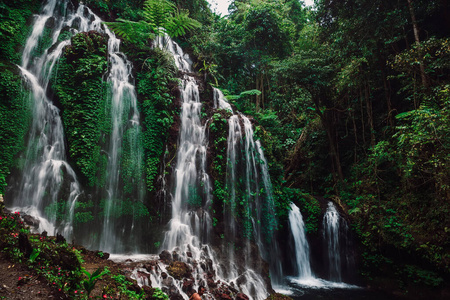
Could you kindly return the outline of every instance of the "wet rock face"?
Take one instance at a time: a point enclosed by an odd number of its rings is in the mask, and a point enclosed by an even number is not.
[[[148,286],[161,287],[162,291],[168,295],[170,300],[183,300],[188,298],[191,300],[249,300],[249,297],[240,291],[240,287],[236,285],[236,282],[225,282],[220,275],[222,271],[216,266],[227,265],[215,262],[209,251],[204,251],[201,255],[193,252],[189,253],[177,250],[175,255],[168,251],[164,251],[159,255],[159,259],[155,256],[152,260],[140,262],[125,262],[121,268],[129,270],[129,276],[137,281],[144,288],[147,284]],[[246,282],[245,275],[238,282]],[[174,261],[174,255],[178,259]]]
[[[235,300],[249,300],[249,297],[246,295],[242,293],[238,293],[235,298]]]
[[[182,291],[186,293],[189,297],[193,295],[195,291],[194,292],[194,287],[195,281],[193,280],[188,279],[184,279],[182,287]]]
[[[29,215],[23,215],[22,218],[26,224],[37,228],[39,227],[40,221],[37,219]]]
[[[171,263],[167,269],[170,275],[176,279],[180,280],[186,277],[187,278],[191,277],[192,270],[190,268],[186,263],[178,261],[176,261]]]
[[[165,250],[161,252],[159,256],[162,261],[167,264],[170,264],[171,263],[173,259],[172,260],[172,256],[169,251]]]

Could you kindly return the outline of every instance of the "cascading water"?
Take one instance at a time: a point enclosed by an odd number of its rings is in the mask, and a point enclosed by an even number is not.
[[[119,253],[126,251],[137,252],[136,236],[133,231],[134,225],[132,219],[130,224],[118,224],[117,219],[114,215],[114,209],[123,205],[124,195],[123,190],[119,189],[120,183],[124,176],[128,175],[125,185],[135,186],[134,201],[142,202],[144,196],[143,175],[143,149],[140,141],[141,131],[135,86],[131,83],[132,71],[132,66],[123,53],[119,52],[120,41],[106,26],[104,32],[109,36],[108,47],[108,54],[110,66],[110,72],[107,80],[111,88],[109,92],[111,101],[109,105],[111,112],[111,130],[108,153],[109,157],[107,171],[108,176],[107,191],[107,197],[104,210],[104,223],[100,243],[100,249],[110,252]],[[127,157],[122,154],[125,152],[129,153]]]
[[[201,111],[202,105],[199,98],[198,86],[195,79],[187,74],[192,72],[191,62],[188,57],[177,44],[166,36],[158,38],[157,45],[161,48],[167,48],[173,56],[177,67],[184,73],[180,88],[182,92],[181,123],[179,137],[176,167],[174,173],[174,184],[172,198],[172,218],[169,224],[169,229],[166,233],[163,248],[175,250],[182,260],[210,261],[212,270],[207,271],[223,282],[228,282],[239,289],[244,293],[255,299],[265,299],[268,294],[265,284],[260,275],[247,266],[239,265],[234,259],[234,250],[225,250],[223,256],[230,263],[226,266],[216,261],[214,252],[208,245],[212,221],[208,210],[211,203],[211,189],[210,180],[206,170],[206,154],[208,143],[206,132],[206,126],[201,121]],[[245,160],[252,160],[247,165],[249,175],[248,186],[252,185],[251,181],[258,177],[258,170],[256,156],[259,155],[264,160],[260,144],[254,142],[250,121],[244,116],[233,115],[229,122],[235,126],[229,135],[238,132],[235,136],[230,138],[239,149],[247,149],[247,157],[239,159]],[[258,207],[258,203],[250,204],[254,196],[259,190],[259,185],[248,192],[249,201],[248,210],[251,217],[255,211],[255,219],[248,218],[246,237],[254,237],[259,246],[261,243],[261,227],[256,218],[260,216],[261,210],[269,207]],[[220,91],[214,90],[214,99],[217,108],[228,110],[232,112],[232,108],[225,100]],[[192,271],[197,279],[196,287],[204,286],[204,277],[205,271],[199,268]],[[234,231],[234,222],[230,211],[229,217],[230,223],[226,225]],[[236,158],[239,154],[229,146],[229,155]],[[246,147],[243,143],[243,132],[249,142]],[[243,130],[238,120],[246,120]],[[250,261],[250,251],[246,251],[246,261]],[[270,185],[270,179],[264,179],[263,184]],[[268,172],[262,172],[264,176],[268,176]],[[231,188],[231,196],[236,188]]]
[[[327,210],[324,216],[323,222],[324,234],[324,239],[328,249],[327,254],[328,258],[329,278],[330,280],[339,282],[342,280],[341,267],[340,247],[339,242],[339,230],[340,216],[332,202],[329,201]]]
[[[224,219],[227,229],[227,235],[231,237],[237,237],[235,218],[240,218],[244,223],[244,231],[241,235],[247,239],[246,250],[244,256],[245,269],[251,269],[253,256],[249,239],[254,239],[258,247],[259,253],[270,265],[271,277],[272,279],[281,277],[281,265],[277,264],[277,260],[278,250],[274,241],[274,231],[276,227],[276,221],[272,188],[266,160],[260,142],[254,140],[254,135],[252,125],[249,119],[244,114],[233,114],[228,120],[229,128],[228,132],[226,186],[228,193],[228,205],[224,205]],[[216,109],[228,110],[233,113],[231,105],[227,103],[220,90],[214,88],[214,105]],[[227,252],[230,259],[229,272],[235,275],[240,272],[234,264],[235,251],[229,242]],[[239,217],[239,209],[244,210],[244,215]],[[258,285],[257,289],[264,288]],[[259,268],[258,272],[263,271]]]
[[[142,175],[143,150],[139,139],[141,134],[135,89],[131,81],[131,64],[119,50],[120,41],[106,26],[102,25],[102,20],[81,3],[76,11],[71,8],[68,1],[49,0],[44,6],[40,15],[36,17],[31,34],[26,43],[23,54],[21,70],[32,91],[33,120],[29,134],[27,152],[19,190],[12,203],[13,209],[25,212],[40,219],[40,231],[47,230],[51,235],[57,231],[69,238],[72,232],[72,224],[76,200],[81,193],[81,189],[74,172],[66,161],[63,126],[58,110],[47,96],[48,85],[56,64],[66,46],[70,45],[70,39],[59,41],[62,29],[67,27],[72,35],[79,32],[96,31],[108,35],[108,56],[110,68],[107,81],[110,87],[107,111],[111,111],[111,131],[108,149],[103,150],[108,153],[109,158],[108,162],[106,194],[104,209],[104,224],[100,240],[90,244],[106,251],[120,252],[125,250],[123,245],[133,245],[126,250],[133,251],[136,245],[133,241],[133,221],[117,230],[114,217],[114,210],[121,206],[124,196],[118,187],[121,180],[134,188],[132,201],[142,201],[144,191]],[[42,55],[34,57],[41,40],[51,38],[51,46],[44,50]],[[49,35],[47,24],[51,19],[53,24]],[[65,200],[64,209],[60,209],[60,199]],[[127,172],[131,180],[125,180],[123,175]]]
[[[342,282],[351,279],[354,267],[354,261],[352,253],[351,240],[347,223],[345,219],[341,217],[333,202],[328,202],[328,206],[323,219],[323,239],[325,247],[324,256],[328,270],[328,279],[335,282]]]
[[[55,0],[49,0],[42,10],[41,14],[35,18],[32,33],[26,43],[23,54],[21,72],[31,88],[32,122],[28,137],[28,145],[25,158],[20,185],[11,205],[13,210],[22,211],[39,219],[40,221],[39,230],[55,234],[57,230],[67,238],[71,238],[73,215],[76,201],[81,192],[75,173],[66,160],[63,125],[58,110],[46,95],[51,74],[56,62],[61,55],[63,47],[70,43],[64,40],[49,54],[47,48],[40,57],[33,56],[44,35],[44,30],[48,21],[52,18],[55,25],[52,31],[52,44],[56,43],[61,29],[65,26],[71,26],[76,16],[72,14],[66,18],[58,14],[58,9],[61,4],[64,11],[68,2],[59,3]],[[66,199],[61,208],[57,201],[61,198]],[[58,214],[64,213],[65,217],[61,218]],[[64,186],[68,187],[68,191],[64,191]]]
[[[166,234],[163,246],[167,249],[172,249],[178,246],[183,253],[190,247],[200,248],[200,243],[208,243],[208,236],[212,221],[207,211],[211,198],[211,189],[209,177],[206,171],[206,151],[207,147],[206,128],[201,122],[201,104],[199,96],[198,85],[193,77],[185,74],[180,87],[182,100],[181,115],[181,126],[179,136],[178,148],[174,182],[174,189],[172,197],[172,218],[169,225],[170,229]],[[178,45],[166,37],[162,37],[158,42],[161,47],[167,46],[174,57],[180,71],[187,73],[191,71],[191,65]]]
[[[299,208],[295,204],[291,203],[291,209],[289,213],[289,222],[294,241],[295,247],[296,271],[296,277],[300,280],[308,280],[313,278],[310,264],[309,249],[309,245],[305,233],[305,229],[303,219]]]

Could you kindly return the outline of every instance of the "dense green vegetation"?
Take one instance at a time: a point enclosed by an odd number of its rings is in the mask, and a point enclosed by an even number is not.
[[[231,94],[257,88],[262,93],[255,97],[242,98],[228,97],[238,109],[255,118],[269,160],[281,217],[294,188],[303,193],[333,197],[338,204],[349,213],[362,244],[363,272],[369,278],[396,275],[400,286],[409,281],[438,287],[449,273],[449,177],[449,85],[449,61],[448,27],[438,25],[447,23],[448,3],[436,1],[317,1],[315,10],[304,9],[295,1],[234,1],[228,18],[216,18],[214,24],[201,30],[208,33],[190,38],[195,52],[221,87]],[[307,205],[301,209],[309,212],[315,205]],[[314,220],[309,226],[314,231]]]
[[[32,234],[18,212],[11,213],[5,212],[3,202],[0,202],[0,251],[5,254],[12,264],[21,264],[27,267],[29,274],[23,277],[19,277],[17,283],[17,289],[29,283],[34,276],[43,278],[55,291],[58,297],[72,299],[110,298],[119,295],[121,299],[169,299],[159,288],[141,289],[135,281],[123,275],[121,270],[111,263],[106,266],[99,267],[91,273],[85,269],[106,261],[103,252],[91,252],[82,247],[68,244],[62,236],[54,237],[47,237],[46,235]],[[27,297],[39,297],[40,295],[28,294]]]
[[[33,12],[39,8],[39,1],[31,0],[27,1],[9,1],[0,3],[0,39],[2,42],[0,46],[0,92],[1,96],[0,109],[0,138],[2,142],[2,150],[0,154],[0,194],[4,194],[5,190],[7,176],[9,175],[12,167],[17,166],[18,162],[14,159],[16,154],[21,150],[24,145],[24,139],[28,126],[30,112],[28,102],[28,94],[22,83],[20,72],[15,64],[20,64],[21,55],[19,50],[24,43],[29,33],[29,29],[27,22]]]
[[[70,46],[65,49],[64,54],[58,65],[58,69],[55,76],[53,88],[63,108],[62,114],[66,136],[68,140],[70,157],[83,175],[87,185],[101,187],[105,185],[105,176],[107,161],[106,153],[100,151],[105,143],[105,135],[110,129],[110,124],[106,110],[107,87],[103,77],[107,70],[107,38],[95,32],[81,33],[73,37]]]
[[[156,19],[155,10],[140,0],[86,0],[87,4],[104,17],[125,40],[123,50],[133,63],[143,130],[146,188],[150,196],[145,206],[158,216],[161,206],[153,199],[158,187],[156,182],[164,154],[175,155],[176,139],[170,136],[177,128],[176,85],[176,69],[164,51],[150,47],[159,27],[169,20],[160,17],[188,16],[188,8],[192,32],[174,32],[180,45],[193,55],[196,69],[207,82],[221,88],[234,108],[254,118],[255,133],[262,142],[271,172],[280,227],[285,226],[290,203],[294,202],[301,207],[309,234],[316,234],[320,225],[321,207],[315,196],[331,197],[347,215],[360,242],[361,261],[359,271],[375,285],[383,286],[382,276],[406,291],[413,285],[441,288],[450,274],[450,26],[449,1],[406,0],[402,1],[372,0],[337,1],[317,0],[314,10],[304,8],[298,0],[235,0],[230,7],[230,14],[226,19],[210,14],[205,0],[180,0],[168,2]],[[62,109],[70,159],[86,185],[94,189],[104,186],[106,157],[100,150],[109,129],[104,109],[106,98],[104,75],[107,70],[105,37],[94,33],[83,33],[72,37],[72,46],[66,49],[52,84]],[[14,158],[22,147],[28,120],[27,96],[14,63],[20,62],[19,49],[29,31],[27,21],[38,6],[38,1],[16,0],[0,4],[1,71],[0,76],[0,135],[4,149],[0,155],[0,194],[4,189],[10,169],[21,162]],[[226,183],[226,112],[211,113],[209,109],[203,115],[209,118],[210,152],[213,193],[214,227],[228,198]],[[84,202],[78,207],[78,223],[92,221],[91,207],[100,205],[100,199],[92,199],[96,203]],[[239,215],[243,228],[251,226],[243,210]],[[202,200],[191,196],[191,208],[199,207]],[[146,208],[139,207],[139,217],[149,218]],[[124,182],[133,175],[125,173]],[[130,213],[125,209],[116,214]]]

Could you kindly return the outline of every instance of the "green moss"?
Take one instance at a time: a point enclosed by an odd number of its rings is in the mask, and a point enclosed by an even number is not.
[[[305,223],[306,231],[309,233],[317,233],[321,211],[320,205],[317,199],[307,193],[303,193],[300,189],[296,189],[292,188],[282,187],[275,191],[274,195],[276,199],[277,211],[280,218],[286,219],[288,215],[290,203],[293,203],[299,207],[301,211]]]
[[[138,96],[142,102],[142,111],[144,118],[143,144],[145,153],[146,186],[148,191],[154,191],[155,187],[155,182],[157,177],[161,159],[163,155],[168,135],[168,131],[174,120],[175,109],[172,103],[174,98],[170,93],[170,86],[175,84],[175,68],[171,61],[164,52],[158,49],[146,49],[150,52],[145,53],[141,53],[135,58],[138,63],[142,61],[142,67],[137,74],[137,90]]]
[[[23,142],[27,131],[31,113],[29,102],[29,94],[23,86],[21,76],[18,75],[15,66],[0,64],[1,71],[0,74],[0,93],[2,96],[0,100],[0,139],[2,142],[2,151],[0,151],[0,194],[4,194],[4,189],[6,185],[6,179],[15,163],[14,157],[24,146]]]
[[[2,150],[0,154],[0,194],[4,193],[6,185],[6,179],[15,163],[14,158],[18,152],[22,149],[25,135],[28,128],[30,113],[30,107],[28,101],[28,93],[22,84],[22,80],[18,70],[13,64],[19,64],[21,57],[21,50],[30,31],[27,22],[31,17],[39,8],[40,3],[36,0],[11,0],[0,3],[0,48],[0,93],[2,96],[0,100],[0,139],[2,142]]]
[[[10,61],[16,64],[19,64],[21,59],[22,48],[25,44],[26,39],[29,34],[31,29],[27,23],[35,12],[36,13],[40,7],[41,1],[35,0],[11,0],[9,1],[2,1],[0,4],[0,39],[3,43],[0,43],[0,56],[2,59]]]
[[[112,201],[119,204],[110,208],[109,216],[115,218],[119,218],[125,216],[131,216],[135,219],[143,218],[149,216],[149,212],[146,206],[142,203],[137,201],[132,201],[128,199],[122,201],[118,200],[101,200],[100,204],[100,208],[102,209],[101,215],[103,215],[106,204],[106,201]]]
[[[102,187],[105,183],[105,162],[108,158],[101,150],[105,133],[109,130],[109,124],[106,118],[106,113],[105,109],[107,96],[107,84],[101,79],[107,70],[107,38],[98,33],[91,32],[87,33],[80,33],[72,38],[72,45],[66,48],[63,56],[60,60],[54,81],[54,89],[63,109],[63,121],[68,142],[70,159],[74,162],[90,186]]]

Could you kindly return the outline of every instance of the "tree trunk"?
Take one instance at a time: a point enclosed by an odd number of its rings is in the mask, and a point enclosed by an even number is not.
[[[259,112],[260,104],[261,97],[260,95],[256,95],[256,111]],[[256,80],[256,89],[259,90],[260,88],[259,82],[259,78],[257,75]]]
[[[405,0],[407,1],[410,14],[412,22],[414,35],[415,41],[418,45],[420,44],[419,31],[418,25],[417,22],[415,15],[414,9],[412,4],[412,0]],[[426,89],[428,85],[423,61],[421,60],[419,65],[422,84]],[[420,45],[418,49],[420,50]]]
[[[316,112],[319,116],[322,124],[326,132],[329,143],[330,151],[330,156],[332,161],[333,173],[333,177],[335,180],[335,182],[343,182],[344,178],[341,165],[336,143],[335,135],[333,134],[333,130],[335,127],[332,121],[329,116],[327,116],[320,111],[320,100],[316,99],[312,99],[315,105]],[[337,172],[338,178],[335,177]]]

